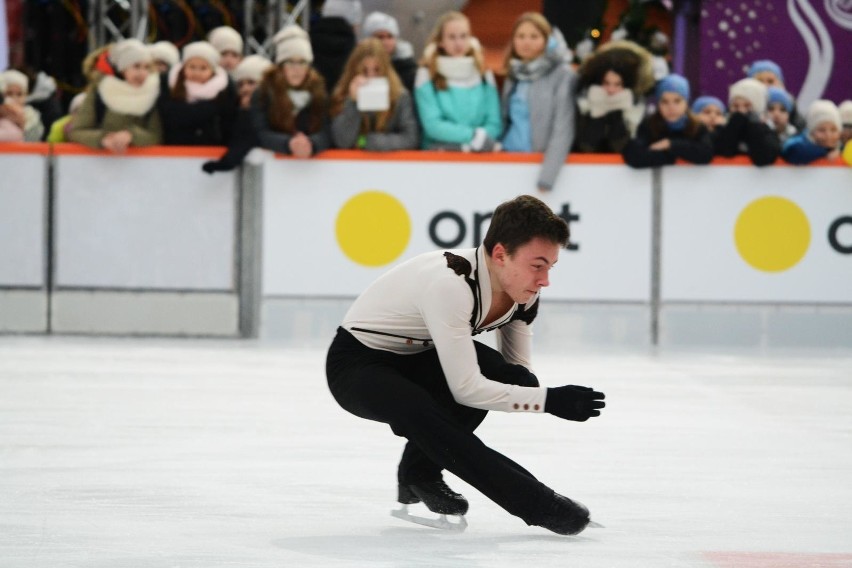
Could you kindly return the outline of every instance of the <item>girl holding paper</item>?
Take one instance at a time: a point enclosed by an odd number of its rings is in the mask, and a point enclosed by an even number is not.
[[[372,151],[384,151],[417,149],[419,140],[418,126],[410,93],[405,89],[393,68],[389,56],[378,39],[368,38],[359,43],[349,59],[332,96],[331,114],[332,118],[331,126],[332,140],[337,148],[357,148]]]

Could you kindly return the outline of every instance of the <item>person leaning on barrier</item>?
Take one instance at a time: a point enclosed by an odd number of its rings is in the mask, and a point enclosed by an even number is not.
[[[842,149],[840,135],[842,124],[839,110],[833,102],[828,100],[817,100],[812,103],[808,110],[806,118],[806,129],[797,135],[787,140],[783,147],[781,154],[783,159],[791,163],[801,165],[807,164],[819,159],[836,160],[840,155]]]
[[[659,81],[656,88],[657,110],[641,122],[635,135],[625,147],[622,154],[626,163],[634,168],[655,167],[674,164],[679,159],[698,164],[708,164],[713,159],[713,141],[705,126],[694,117],[689,110],[690,87],[688,81],[680,75],[671,74]]]
[[[265,72],[273,67],[273,63],[261,55],[251,55],[242,59],[233,73],[233,78],[237,85],[239,100],[239,105],[230,142],[226,153],[219,159],[205,162],[202,166],[203,171],[211,174],[217,171],[228,171],[232,170],[240,165],[252,149],[259,146],[260,142],[253,122],[251,110],[251,100],[260,83]]]
[[[340,148],[355,148],[373,151],[414,150],[419,146],[419,131],[411,95],[403,86],[392,66],[388,55],[378,39],[368,38],[358,44],[349,59],[332,97],[331,114],[331,132],[334,145]]]
[[[24,137],[23,132],[23,128],[25,121],[23,112],[23,108],[15,103],[8,103],[5,101],[2,76],[0,74],[0,143],[5,142],[23,142]]]
[[[328,99],[323,78],[312,66],[313,54],[307,35],[299,26],[290,25],[278,32],[273,39],[275,46],[275,66],[266,71],[260,85],[253,96],[251,106],[252,121],[262,148],[300,158],[308,158],[330,147],[331,143],[328,120]]]
[[[164,129],[163,142],[168,145],[210,146],[229,144],[238,105],[236,87],[225,70],[219,64],[220,56],[218,51],[206,41],[199,41],[185,45],[182,52],[182,61],[161,76],[161,87],[158,106]]]
[[[544,158],[537,182],[538,190],[550,191],[571,149],[575,127],[575,110],[574,93],[576,77],[567,64],[568,51],[560,32],[552,28],[547,20],[540,13],[526,12],[516,20],[505,63],[507,74],[502,93],[502,113],[506,128],[502,140],[503,150],[511,152],[544,152]]]
[[[83,144],[91,148],[104,149],[113,153],[123,153],[131,146],[148,146],[160,144],[162,140],[162,130],[160,118],[156,105],[160,90],[160,78],[152,69],[150,50],[137,39],[127,39],[113,44],[106,50],[99,53],[95,65],[97,72],[95,81],[88,86],[87,93],[69,126],[67,133],[67,141]]]
[[[765,115],[768,98],[768,90],[764,84],[754,78],[746,78],[738,81],[729,87],[729,113],[725,124],[714,133],[715,153],[726,158],[746,154],[755,166],[762,166],[773,164],[780,155],[781,145],[777,135],[765,122]]]

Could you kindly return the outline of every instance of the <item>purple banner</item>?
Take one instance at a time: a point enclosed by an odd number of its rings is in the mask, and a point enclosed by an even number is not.
[[[799,107],[806,110],[813,100],[826,97],[836,103],[852,98],[852,0],[774,0],[726,1],[709,0],[701,5],[700,76],[699,95],[713,95],[727,101],[728,86],[747,75],[746,70],[754,60],[770,59],[781,67],[786,88],[797,98]]]

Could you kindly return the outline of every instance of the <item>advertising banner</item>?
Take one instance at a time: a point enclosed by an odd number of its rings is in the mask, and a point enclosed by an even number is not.
[[[631,170],[620,164],[570,164],[564,167],[552,192],[541,193],[534,187],[539,164],[492,161],[421,161],[319,160],[305,161],[278,159],[267,162],[264,173],[263,295],[268,296],[302,296],[353,297],[394,264],[429,250],[474,247],[483,240],[493,209],[501,202],[526,192],[541,198],[569,223],[572,247],[562,252],[543,297],[550,299],[648,302],[650,293],[651,207],[651,172]]]
[[[663,301],[821,303],[852,303],[852,170],[842,167],[790,167],[756,168],[752,166],[714,166],[710,168],[668,168],[663,171],[661,292]]]

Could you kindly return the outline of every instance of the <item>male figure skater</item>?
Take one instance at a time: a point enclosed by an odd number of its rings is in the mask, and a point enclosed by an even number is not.
[[[549,413],[567,420],[584,421],[601,413],[604,394],[582,386],[542,387],[530,371],[531,325],[538,311],[540,289],[549,285],[549,274],[569,236],[568,225],[536,197],[523,195],[497,206],[481,247],[424,253],[395,267],[372,283],[351,306],[328,352],[326,372],[331,393],[344,409],[360,417],[388,424],[396,435],[408,438],[398,470],[398,500],[405,505],[422,501],[431,511],[444,515],[465,515],[469,502],[444,484],[441,471],[448,470],[527,523],[565,535],[580,533],[590,521],[588,509],[544,485],[521,466],[485,445],[473,432],[489,411]],[[499,352],[472,339],[484,330],[497,332]]]

